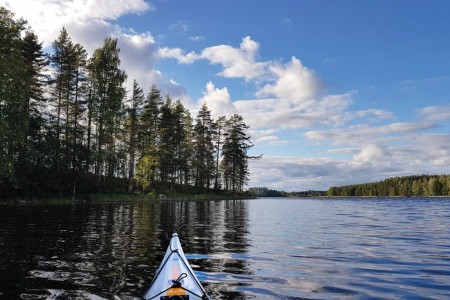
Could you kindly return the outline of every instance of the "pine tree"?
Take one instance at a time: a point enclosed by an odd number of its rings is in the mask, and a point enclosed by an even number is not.
[[[163,103],[160,93],[160,90],[153,85],[144,103],[144,107],[142,117],[140,121],[141,126],[140,135],[140,147],[143,153],[148,147],[157,148],[156,142],[157,144],[159,125],[160,121],[161,107]]]
[[[118,149],[116,149],[116,139],[121,132],[121,119],[124,109],[123,102],[126,92],[123,86],[126,76],[125,72],[119,68],[120,64],[119,52],[116,39],[106,38],[102,47],[95,50],[89,66],[90,74],[92,82],[92,108],[95,113],[95,121],[97,129],[96,136],[96,156],[95,173],[97,176],[106,175],[111,178],[114,174],[118,165]]]
[[[250,138],[245,131],[250,127],[243,122],[243,118],[239,115],[235,114],[228,121],[224,135],[225,137],[222,149],[222,161],[221,165],[224,175],[225,189],[234,192],[241,192],[248,179],[249,172],[248,167],[248,163],[249,159],[257,158],[248,156],[247,152],[253,145],[250,140]]]
[[[25,29],[26,22],[22,20],[14,20],[14,14],[0,6],[0,117],[0,182],[5,181],[12,186],[19,187],[18,177],[15,171],[15,165],[25,145],[26,137],[28,130],[28,114],[24,113],[27,109],[31,93],[29,84],[32,76],[29,72],[26,60],[23,55],[24,44],[21,35]]]
[[[79,146],[77,142],[82,134],[79,130],[80,115],[84,110],[84,95],[85,91],[84,84],[86,80],[86,51],[81,45],[73,43],[66,29],[63,27],[58,37],[53,43],[53,54],[50,58],[50,64],[53,70],[52,89],[53,101],[55,108],[55,115],[56,120],[55,124],[56,146],[56,167],[68,170],[71,167],[73,170],[81,168],[78,156]]]
[[[220,157],[221,146],[223,142],[224,131],[227,123],[226,117],[221,115],[215,124],[215,135],[214,139],[216,152],[215,157],[216,158],[215,175],[214,189],[219,191],[220,187],[220,169],[219,165]]]
[[[180,183],[185,186],[191,185],[192,171],[193,162],[194,158],[194,146],[195,148],[194,139],[194,130],[193,125],[194,121],[189,111],[185,110],[183,117],[183,121],[182,125],[184,128],[184,137],[181,148],[180,169],[181,174]]]
[[[28,92],[29,90],[28,100],[23,110],[32,118],[39,118],[42,107],[46,100],[43,90],[48,80],[47,76],[43,75],[45,69],[48,63],[42,49],[42,44],[32,30],[29,27],[25,32],[23,40],[22,54],[27,65],[28,79]]]
[[[211,117],[211,113],[206,104],[203,104],[198,112],[194,129],[194,137],[195,141],[194,156],[195,182],[195,186],[198,188],[210,188],[211,182],[214,177],[214,157],[215,149],[213,145],[213,138],[215,125]]]
[[[159,136],[160,132],[161,112],[162,100],[159,89],[157,89],[155,85],[153,85],[144,103],[143,113],[139,121],[139,137],[138,142],[139,156],[135,178],[137,182],[142,188],[143,191],[148,191],[152,186],[154,189],[155,179],[158,171],[160,159],[159,158],[159,146],[160,140]]]
[[[83,169],[82,165],[84,160],[86,159],[84,154],[86,150],[83,145],[84,130],[85,130],[83,123],[85,123],[84,114],[87,108],[88,79],[87,60],[87,51],[79,44],[75,44],[73,50],[73,85],[74,89],[73,96],[70,100],[68,113],[67,126],[69,130],[68,134],[68,145],[70,149],[71,164],[74,171],[79,171]]]
[[[173,123],[172,127],[173,133],[173,147],[174,163],[175,165],[174,169],[176,181],[175,182],[182,186],[185,181],[186,169],[188,167],[189,159],[189,155],[185,148],[187,146],[186,142],[186,138],[190,129],[187,128],[189,125],[185,122],[188,121],[187,115],[188,113],[179,99],[172,105]]]
[[[142,108],[144,100],[144,95],[143,91],[139,86],[136,80],[134,80],[133,87],[132,95],[128,102],[129,102],[128,115],[127,125],[128,137],[128,154],[129,158],[128,169],[129,191],[133,191],[134,187],[132,181],[134,177],[136,160],[136,154],[138,150],[139,119],[142,113]]]

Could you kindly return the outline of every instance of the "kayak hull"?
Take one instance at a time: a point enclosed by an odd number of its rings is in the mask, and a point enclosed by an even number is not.
[[[174,232],[161,264],[157,270],[152,282],[143,297],[146,300],[151,300],[155,299],[160,300],[171,299],[206,300],[210,299],[206,293],[188,262],[183,251],[178,235]]]

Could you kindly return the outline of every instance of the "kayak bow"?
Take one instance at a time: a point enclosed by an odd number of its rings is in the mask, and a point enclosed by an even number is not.
[[[205,290],[195,275],[184,254],[177,234],[174,233],[171,239],[162,262],[156,272],[156,274],[152,281],[143,298],[146,300],[150,300],[154,299],[159,300],[210,300]]]

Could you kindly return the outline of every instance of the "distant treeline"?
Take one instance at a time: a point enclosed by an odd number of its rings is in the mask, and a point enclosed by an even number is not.
[[[235,193],[242,192],[249,176],[247,151],[253,146],[246,132],[248,128],[241,116],[221,117],[214,121],[211,117],[211,112],[204,103],[195,119],[179,100],[174,101],[168,96],[162,97],[158,88],[154,85],[146,95],[135,80],[132,92],[127,93],[124,84],[128,76],[120,67],[120,50],[116,39],[106,38],[102,46],[94,51],[90,57],[82,45],[73,42],[64,27],[53,44],[51,54],[43,53],[42,45],[25,20],[14,18],[14,14],[0,6],[0,198],[65,195],[79,193],[112,192],[185,191],[202,192],[211,190]]]
[[[323,191],[316,191],[312,190],[304,191],[288,192],[284,191],[280,191],[266,188],[267,187],[252,187],[247,190],[247,192],[256,197],[313,197],[326,196],[327,192]]]
[[[450,196],[450,175],[420,175],[416,176],[410,176],[389,178],[379,182],[370,183],[335,187],[331,187],[327,192],[327,196],[398,196],[409,197],[413,196],[417,197],[424,196]]]

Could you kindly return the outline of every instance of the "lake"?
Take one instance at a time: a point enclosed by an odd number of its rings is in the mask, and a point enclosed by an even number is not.
[[[101,204],[0,206],[0,299],[139,299],[160,263],[166,249],[168,234],[177,231],[187,257],[212,299],[448,299],[450,294],[450,198],[415,198],[311,199],[262,198],[253,200],[215,201],[206,202],[160,201]]]

